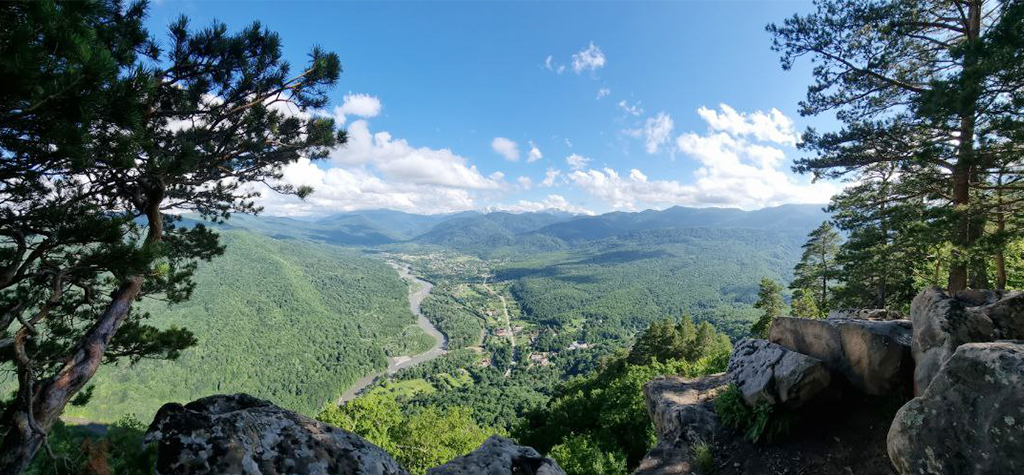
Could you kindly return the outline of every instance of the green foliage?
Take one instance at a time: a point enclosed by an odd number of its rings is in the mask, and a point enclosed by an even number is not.
[[[800,145],[811,154],[795,162],[795,170],[821,177],[873,181],[878,171],[889,174],[888,184],[897,185],[882,199],[864,199],[861,207],[881,210],[879,227],[860,238],[884,248],[895,238],[885,224],[889,206],[917,205],[928,214],[926,238],[941,247],[949,245],[951,251],[946,262],[949,289],[988,288],[987,265],[1005,244],[1005,239],[986,240],[986,221],[1013,213],[1008,195],[1018,193],[1022,156],[1014,145],[1024,139],[1024,72],[1021,68],[1024,39],[1024,5],[1015,1],[974,1],[965,3],[928,0],[905,2],[881,2],[870,0],[820,0],[813,11],[767,26],[786,70],[805,57],[814,63],[813,81],[801,106],[802,115],[830,114],[842,122],[838,130],[823,133],[809,128]],[[888,303],[888,288],[901,289],[876,280],[867,282],[879,306]],[[1020,235],[1021,228],[1004,228],[995,231]],[[924,245],[914,250],[928,252]]]
[[[791,305],[791,312],[794,317],[817,319],[825,318],[825,313],[820,310],[810,292],[799,289],[794,295]]]
[[[794,268],[794,278],[790,285],[790,289],[802,289],[804,294],[810,293],[817,308],[822,311],[826,311],[832,308],[831,295],[829,291],[830,285],[839,275],[839,269],[836,259],[841,239],[830,222],[825,222],[808,234],[808,240],[803,246],[803,252],[800,260]]]
[[[697,361],[702,355],[727,353],[731,345],[726,335],[717,333],[708,322],[702,322],[699,327],[694,325],[690,316],[686,314],[681,321],[675,323],[670,320],[657,321],[651,324],[638,338],[629,353],[628,360],[630,364],[639,365],[649,363],[652,359],[662,363],[680,359],[690,361]]]
[[[647,414],[642,387],[657,375],[674,374],[695,377],[725,370],[731,348],[727,345],[708,345],[699,353],[690,354],[688,359],[670,359],[663,363],[650,357],[644,365],[631,364],[626,353],[622,352],[611,358],[597,371],[571,380],[560,385],[546,407],[528,414],[523,423],[517,430],[520,440],[542,451],[548,451],[575,436],[587,437],[589,441],[605,453],[614,455],[623,454],[628,468],[635,468],[654,442],[653,426]],[[721,335],[713,333],[709,341],[721,341]]]
[[[556,460],[561,468],[569,475],[626,475],[626,461],[623,455],[616,451],[608,452],[603,450],[586,435],[570,434],[563,442],[552,447],[547,456]]]
[[[794,416],[788,412],[775,406],[764,403],[752,408],[745,403],[739,390],[735,385],[731,385],[714,399],[715,411],[723,425],[733,428],[743,433],[744,437],[750,441],[756,443],[762,440],[770,442],[784,437],[789,434]]]
[[[422,312],[448,339],[448,345],[450,349],[457,349],[480,344],[483,330],[480,318],[460,302],[451,294],[452,290],[446,286],[435,286],[433,290],[422,302]]]
[[[369,394],[339,406],[329,405],[317,416],[318,420],[357,433],[389,453],[404,467],[415,475],[424,474],[427,469],[444,464],[454,458],[465,454],[477,448],[488,437],[497,431],[478,426],[472,417],[470,409],[462,407],[450,407],[442,409],[433,406],[421,408],[410,413],[403,413],[399,405],[391,395]]]
[[[530,322],[562,329],[579,329],[578,339],[593,343],[610,339],[627,340],[638,331],[668,315],[692,314],[699,321],[705,321],[737,338],[745,335],[753,318],[748,306],[756,300],[757,282],[753,276],[768,275],[781,279],[788,275],[799,254],[800,237],[791,233],[764,230],[681,228],[650,230],[581,245],[571,251],[531,255],[527,260],[513,262],[497,272],[499,280],[513,280],[512,293],[523,309],[523,318]]]
[[[218,262],[200,267],[196,275],[198,286],[191,301],[169,306],[157,301],[142,301],[139,308],[150,313],[153,324],[159,327],[187,326],[197,333],[199,343],[173,363],[145,360],[133,365],[118,364],[101,368],[95,379],[94,396],[84,408],[68,408],[68,414],[107,422],[128,411],[148,420],[165,401],[187,402],[212,393],[245,392],[305,414],[314,414],[326,402],[333,400],[357,379],[386,367],[386,355],[414,354],[430,346],[432,340],[417,327],[408,306],[407,285],[386,263],[339,248],[295,240],[279,241],[241,230],[222,233],[229,250]]]
[[[692,447],[694,454],[694,460],[700,474],[703,475],[708,475],[713,473],[717,467],[715,461],[712,445],[706,441],[697,441]]]
[[[285,59],[280,37],[257,23],[234,32],[216,20],[198,31],[182,16],[170,25],[162,44],[143,27],[147,4],[100,0],[75,4],[48,1],[0,3],[0,74],[5,84],[0,95],[0,255],[4,265],[0,283],[0,367],[17,369],[19,390],[0,420],[0,472],[23,472],[67,403],[88,383],[101,363],[176,358],[197,340],[193,333],[178,326],[156,326],[132,305],[141,298],[153,297],[176,304],[187,300],[196,289],[195,272],[199,265],[223,253],[217,235],[205,226],[179,226],[177,213],[189,211],[219,222],[234,213],[258,212],[253,184],[265,184],[272,191],[304,197],[311,190],[278,182],[286,166],[301,159],[320,160],[347,138],[331,118],[313,112],[328,106],[328,94],[341,73],[339,56],[313,47],[307,64],[297,73]],[[180,379],[166,384],[189,385]]]
[[[58,459],[52,459],[46,454],[37,457],[25,475],[79,475],[83,473],[109,473],[115,475],[151,475],[156,462],[156,445],[144,445],[142,441],[147,427],[132,414],[126,414],[106,428],[106,434],[102,436],[94,435],[87,427],[68,425],[58,421],[50,433],[49,442]],[[107,471],[98,471],[102,467],[107,467]]]
[[[760,317],[750,329],[750,336],[757,338],[767,338],[770,332],[771,326],[775,318],[781,316],[785,307],[781,293],[782,287],[778,282],[766,277],[761,280],[758,293],[758,299],[753,306],[762,312]]]

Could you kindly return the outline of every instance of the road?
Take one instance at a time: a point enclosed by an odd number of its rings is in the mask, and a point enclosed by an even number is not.
[[[510,340],[511,346],[514,348],[516,345],[514,333],[511,327],[507,301],[504,296],[496,293],[491,287],[486,284],[486,277],[481,284],[492,294],[498,297],[501,301],[503,305],[503,309],[505,321]]]
[[[436,358],[445,353],[447,346],[447,338],[422,314],[421,303],[432,289],[433,285],[412,275],[409,268],[392,264],[403,279],[410,283],[409,301],[410,309],[416,317],[417,325],[429,335],[435,339],[435,345],[428,351],[412,356],[402,356],[390,358],[388,368],[383,372],[377,372],[369,375],[355,382],[338,400],[338,404],[354,399],[361,391],[371,384],[381,375],[386,374],[391,375],[402,369],[411,367]]]

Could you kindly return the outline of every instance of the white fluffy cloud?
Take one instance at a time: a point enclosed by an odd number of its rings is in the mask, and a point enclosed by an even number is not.
[[[452,212],[477,208],[477,204],[470,190],[457,188],[385,180],[365,168],[346,168],[336,167],[323,169],[305,158],[285,167],[282,182],[291,184],[312,186],[316,191],[304,200],[282,195],[265,190],[259,204],[266,208],[266,214],[284,216],[299,216],[318,215],[362,209],[373,209],[384,208],[423,213]]]
[[[527,156],[527,163],[532,163],[537,161],[543,158],[543,154],[535,144],[531,141],[529,141],[530,149]]]
[[[502,172],[496,171],[486,176],[465,158],[449,150],[412,146],[406,140],[394,138],[389,132],[372,132],[367,120],[357,120],[348,125],[348,143],[332,153],[329,159],[317,165],[305,158],[284,168],[281,183],[312,186],[315,192],[304,201],[274,193],[264,187],[259,204],[265,207],[268,214],[293,216],[320,215],[347,210],[385,208],[421,213],[448,212],[480,208],[479,198],[498,194],[509,188]],[[358,109],[349,109],[349,113],[355,114]]]
[[[508,211],[516,213],[523,212],[560,211],[578,214],[594,215],[594,212],[581,206],[575,205],[571,203],[561,195],[552,194],[539,201],[520,200],[514,204],[503,205],[499,205],[493,208],[500,210]]]
[[[598,90],[596,97],[597,100],[601,99],[610,95],[611,91],[609,88],[603,87]]]
[[[343,105],[335,107],[334,112],[334,116],[338,124],[344,124],[347,120],[347,115],[352,115],[363,118],[370,118],[378,116],[383,106],[377,97],[366,94],[348,94],[344,96]]]
[[[786,145],[795,145],[798,138],[793,126],[793,122],[780,111],[773,108],[770,112],[757,111],[750,113],[739,113],[726,104],[719,104],[720,112],[702,107],[696,112],[707,122],[711,130],[724,132],[736,137],[746,137],[751,136],[760,141],[766,141]]]
[[[434,185],[466,189],[498,189],[502,184],[491,178],[483,176],[474,165],[469,164],[468,160],[447,149],[433,149],[426,147],[414,147],[408,144],[406,140],[393,138],[389,132],[371,133],[368,123],[362,119],[352,123],[348,128],[348,142],[346,146],[334,152],[331,157],[331,162],[336,166],[371,166],[381,173],[385,178],[413,184],[426,185]]]
[[[592,159],[574,153],[566,157],[566,163],[574,170],[578,170],[586,167]]]
[[[645,150],[650,154],[654,154],[658,152],[660,148],[670,140],[674,127],[674,122],[669,114],[660,111],[656,116],[647,118],[643,131],[645,142]]]
[[[611,169],[578,169],[566,176],[570,182],[616,209],[635,209],[676,205],[693,206],[720,206],[753,209],[790,203],[825,203],[839,188],[829,183],[802,183],[785,172],[789,163],[784,150],[777,145],[789,146],[797,142],[791,120],[776,110],[769,112],[738,113],[724,104],[719,112],[701,108],[697,113],[709,124],[707,133],[686,132],[675,139],[678,150],[698,163],[693,182],[685,184],[675,180],[653,180],[637,169],[631,169],[626,177]],[[657,118],[647,123],[658,129]]]
[[[591,41],[587,47],[572,55],[572,65],[573,71],[577,74],[587,71],[595,71],[606,65],[606,58],[603,52]]]
[[[491,149],[509,161],[518,161],[520,156],[520,151],[516,142],[504,137],[495,137],[491,143]]]

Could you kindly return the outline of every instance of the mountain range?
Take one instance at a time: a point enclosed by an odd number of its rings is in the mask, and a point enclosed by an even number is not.
[[[442,246],[469,252],[514,247],[520,250],[553,250],[572,247],[581,243],[652,230],[678,228],[743,229],[779,231],[803,236],[828,218],[821,205],[792,204],[751,211],[729,208],[692,208],[677,206],[661,210],[649,210],[638,212],[612,212],[596,216],[576,215],[558,212],[538,212],[522,213],[469,211],[450,214],[420,215],[385,209],[347,212],[314,219],[237,215],[223,227],[249,229],[280,239],[302,239],[338,245],[375,246],[401,243]]]

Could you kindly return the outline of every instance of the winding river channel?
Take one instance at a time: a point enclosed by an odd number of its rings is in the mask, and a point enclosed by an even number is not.
[[[388,358],[388,368],[383,372],[375,372],[357,381],[339,398],[338,403],[352,400],[364,389],[371,384],[379,377],[385,374],[391,375],[402,369],[411,367],[438,357],[445,353],[447,346],[447,339],[422,313],[421,304],[425,297],[429,294],[433,287],[431,283],[420,279],[412,275],[408,267],[392,264],[403,279],[410,283],[409,300],[410,309],[415,316],[417,325],[429,335],[435,339],[435,345],[427,351],[416,355],[392,357]]]

